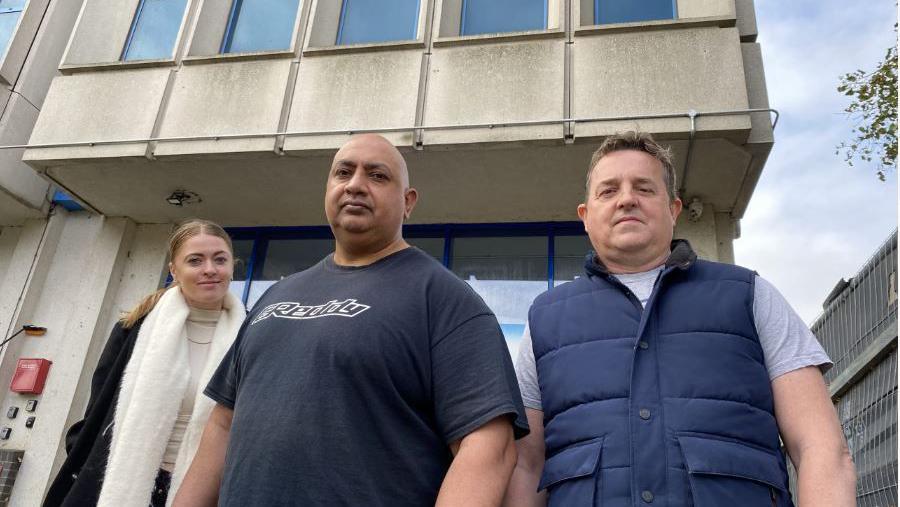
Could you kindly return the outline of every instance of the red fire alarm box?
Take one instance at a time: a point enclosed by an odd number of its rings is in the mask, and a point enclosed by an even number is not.
[[[10,391],[25,394],[41,394],[43,390],[49,369],[52,362],[48,360],[39,358],[19,358],[16,369],[11,382]]]

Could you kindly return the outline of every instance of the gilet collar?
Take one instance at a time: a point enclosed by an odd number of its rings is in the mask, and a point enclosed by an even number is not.
[[[671,252],[665,263],[665,268],[673,267],[678,269],[685,270],[689,269],[697,259],[696,253],[695,253],[687,240],[681,239],[676,239],[671,242]],[[585,259],[585,271],[590,276],[597,276],[608,277],[610,274],[607,268],[597,257],[595,251],[590,251]]]

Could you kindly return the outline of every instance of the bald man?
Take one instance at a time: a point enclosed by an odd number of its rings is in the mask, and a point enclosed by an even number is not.
[[[397,149],[381,136],[361,135],[353,138],[337,152],[329,172],[325,195],[325,213],[335,238],[335,252],[311,268],[276,283],[254,306],[235,343],[204,392],[218,403],[207,425],[197,455],[175,499],[175,505],[415,506],[499,506],[516,461],[514,439],[526,435],[528,428],[512,364],[501,331],[493,314],[469,287],[425,253],[411,246],[402,238],[402,223],[413,211],[418,195],[410,185],[405,161]]]

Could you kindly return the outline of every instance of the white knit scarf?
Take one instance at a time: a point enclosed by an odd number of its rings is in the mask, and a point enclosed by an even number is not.
[[[190,310],[178,286],[166,291],[141,325],[131,358],[125,369],[115,410],[111,447],[98,507],[145,507],[149,505],[156,478],[184,396],[189,383],[190,371],[185,325]],[[245,316],[245,310],[240,301],[229,292],[226,296],[223,311],[216,326],[208,357],[201,376],[192,414],[175,462],[167,504],[171,503],[197,450],[202,432],[215,403],[201,393],[233,341]]]

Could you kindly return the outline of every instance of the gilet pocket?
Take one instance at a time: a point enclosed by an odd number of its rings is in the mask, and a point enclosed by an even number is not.
[[[603,441],[599,439],[567,448],[546,460],[538,490],[548,489],[548,507],[595,507],[595,498],[599,493],[599,476],[598,471]]]
[[[777,456],[766,451],[737,442],[692,436],[679,436],[678,440],[682,451],[689,478],[694,507],[717,507],[726,505],[730,507],[786,507],[792,505],[789,494],[784,488],[783,473]]]

